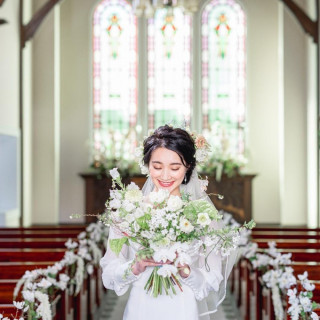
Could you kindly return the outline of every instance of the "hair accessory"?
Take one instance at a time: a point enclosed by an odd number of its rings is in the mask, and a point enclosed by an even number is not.
[[[209,153],[211,150],[209,143],[207,141],[204,136],[199,134],[194,131],[191,131],[189,127],[183,127],[180,129],[182,129],[189,133],[194,142],[194,144],[196,151],[195,156],[197,165],[198,164],[204,164],[207,159],[208,159]],[[143,141],[152,135],[154,134],[155,130],[149,130],[147,135],[136,149],[135,152],[135,156],[140,167],[142,175],[143,174],[148,174],[149,172],[148,168],[145,165],[143,161],[143,152],[144,148],[143,145]],[[173,126],[169,124],[169,126],[173,127]]]

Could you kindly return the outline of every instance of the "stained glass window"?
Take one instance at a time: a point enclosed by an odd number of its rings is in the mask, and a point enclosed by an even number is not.
[[[100,150],[101,144],[110,141],[110,134],[113,137],[121,133],[127,133],[131,127],[135,126],[137,114],[137,20],[133,13],[132,6],[128,1],[122,0],[104,0],[99,3],[95,9],[93,16],[93,105],[94,127],[94,137],[95,149]]]
[[[156,11],[154,18],[148,20],[148,104],[149,128],[155,128],[161,125],[174,122],[181,123],[185,121],[189,122],[191,111],[191,90],[192,86],[191,73],[191,36],[192,20],[191,16],[185,15],[179,7],[172,10],[164,8]]]
[[[245,135],[244,135],[246,104],[246,19],[244,11],[238,3],[234,0],[212,0],[205,7],[202,14],[202,95],[203,127],[212,131],[214,136],[218,137],[224,148],[233,153],[240,154],[244,152],[245,146]]]

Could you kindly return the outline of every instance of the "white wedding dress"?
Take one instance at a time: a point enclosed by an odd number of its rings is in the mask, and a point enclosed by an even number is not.
[[[152,271],[152,267],[147,268],[145,272],[136,277],[131,271],[128,276],[124,277],[125,273],[135,256],[136,248],[136,244],[131,244],[130,246],[124,245],[119,256],[117,256],[108,248],[106,253],[100,263],[103,270],[102,277],[104,286],[108,289],[114,290],[118,296],[126,293],[130,286],[132,286],[130,294],[124,313],[123,320],[199,320],[206,320],[210,319],[208,313],[216,311],[216,307],[224,299],[226,280],[223,265],[221,257],[213,253],[209,254],[208,261],[211,270],[206,271],[204,258],[199,255],[199,250],[195,251],[191,268],[191,272],[187,279],[181,279],[183,292],[176,286],[177,295],[169,296],[163,294],[155,298],[146,292],[144,287]],[[219,290],[221,294],[221,286],[224,292],[222,297],[219,295],[218,299],[212,298],[214,306],[208,308],[206,298],[212,293],[218,295]],[[108,240],[123,237],[111,228]]]

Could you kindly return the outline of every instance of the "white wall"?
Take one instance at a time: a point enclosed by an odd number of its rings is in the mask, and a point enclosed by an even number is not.
[[[32,145],[33,155],[32,168],[33,174],[32,178],[33,182],[32,205],[32,223],[37,224],[58,223],[58,217],[55,188],[56,181],[55,150],[55,121],[54,98],[54,15],[52,10],[37,31],[32,41],[33,49],[33,79],[32,128]],[[42,5],[43,1],[34,1],[34,13]]]
[[[16,137],[18,142],[17,147],[18,156],[16,168],[17,172],[16,176],[19,177],[20,166],[19,163],[19,154],[20,150],[19,141],[20,137],[19,120],[19,0],[11,0],[4,3],[1,8],[0,15],[2,19],[6,19],[9,23],[0,26],[0,37],[1,41],[0,58],[0,134],[3,134]],[[20,177],[18,179],[15,190],[17,202],[17,207],[5,213],[4,221],[10,221],[10,226],[19,224],[20,211],[19,206]],[[1,156],[7,156],[2,154],[1,154]]]
[[[60,221],[65,222],[70,222],[69,216],[73,213],[84,213],[85,203],[85,197],[84,181],[78,174],[84,171],[88,168],[89,155],[88,140],[90,136],[91,121],[92,117],[91,110],[91,54],[90,50],[91,46],[91,19],[92,9],[97,1],[87,1],[69,0],[63,2],[61,6],[61,121],[61,155],[60,162],[61,166],[60,181]]]
[[[279,83],[278,74],[279,70],[278,45],[278,34],[279,30],[278,21],[278,1],[250,0],[247,5],[248,25],[248,121],[248,143],[250,160],[248,170],[257,174],[253,182],[253,216],[256,221],[262,223],[280,223],[280,218],[279,151],[279,120],[278,116],[279,100]]]
[[[290,224],[307,224],[307,97],[307,38],[301,27],[296,20],[288,10],[284,10],[283,14],[284,30],[285,37],[283,38],[284,58],[284,103],[283,107],[284,123],[282,128],[284,137],[283,154],[283,191],[281,219],[281,223],[285,225]]]

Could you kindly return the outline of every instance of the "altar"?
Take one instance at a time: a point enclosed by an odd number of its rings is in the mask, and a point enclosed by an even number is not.
[[[211,199],[218,210],[223,210],[232,214],[235,219],[240,222],[250,221],[252,218],[252,181],[256,174],[247,174],[241,175],[239,174],[230,178],[223,174],[220,181],[216,181],[213,176],[208,176],[209,183],[207,191]],[[109,196],[109,191],[112,186],[111,178],[104,174],[92,171],[79,174],[85,180],[85,214],[96,214],[103,213],[105,209],[105,203]],[[126,184],[133,180],[141,189],[146,179],[144,175],[136,175],[131,177],[124,177],[122,181]],[[91,216],[87,216],[85,223],[96,222],[96,217]],[[219,199],[219,197],[212,194],[218,194],[223,196],[223,199]]]

